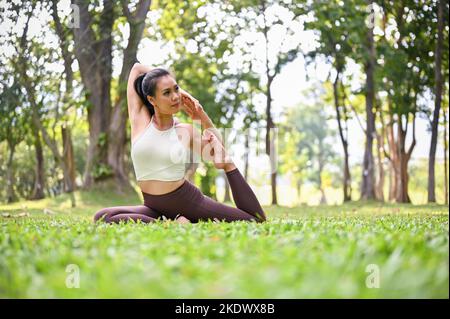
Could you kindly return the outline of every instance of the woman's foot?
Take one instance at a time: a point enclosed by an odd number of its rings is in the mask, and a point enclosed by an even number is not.
[[[205,131],[207,132],[206,140],[207,139],[211,145],[212,150],[211,153],[213,163],[216,169],[223,169],[227,172],[232,170],[236,168],[231,158],[227,153],[222,143],[218,140],[216,136],[210,132]]]
[[[181,224],[191,223],[189,219],[185,218],[185,217],[180,215],[177,219],[176,217],[176,222],[180,223]]]

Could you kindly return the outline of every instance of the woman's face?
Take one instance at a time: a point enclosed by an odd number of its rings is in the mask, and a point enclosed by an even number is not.
[[[180,111],[181,105],[181,96],[180,89],[174,78],[168,75],[163,77],[158,80],[156,88],[154,97],[148,96],[149,101],[151,102],[154,107],[158,109],[159,113],[164,114],[174,114]]]

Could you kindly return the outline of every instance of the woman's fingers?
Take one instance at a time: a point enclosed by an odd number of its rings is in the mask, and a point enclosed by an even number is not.
[[[188,93],[185,90],[181,89],[180,90],[183,99],[185,99],[187,103],[188,103],[193,107],[195,107],[198,102],[198,100],[193,97]]]

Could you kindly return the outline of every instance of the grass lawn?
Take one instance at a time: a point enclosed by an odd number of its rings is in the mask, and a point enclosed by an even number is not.
[[[439,205],[418,206],[370,203],[355,203],[338,206],[326,206],[286,208],[282,207],[265,207],[269,221],[261,224],[243,222],[183,224],[167,221],[150,224],[133,223],[114,225],[92,224],[92,215],[101,207],[121,205],[138,205],[142,201],[136,193],[121,195],[95,190],[91,192],[76,192],[77,207],[72,209],[67,195],[51,199],[0,206],[0,298],[449,298],[449,240],[448,207]],[[79,288],[70,288],[77,283],[77,273]]]

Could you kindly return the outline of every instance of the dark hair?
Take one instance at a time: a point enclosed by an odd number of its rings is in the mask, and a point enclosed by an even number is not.
[[[134,83],[134,87],[137,93],[149,111],[151,116],[155,114],[154,106],[148,101],[147,96],[151,96],[154,97],[157,83],[160,78],[169,75],[174,77],[170,72],[165,69],[161,68],[156,68],[144,74],[137,77]]]

